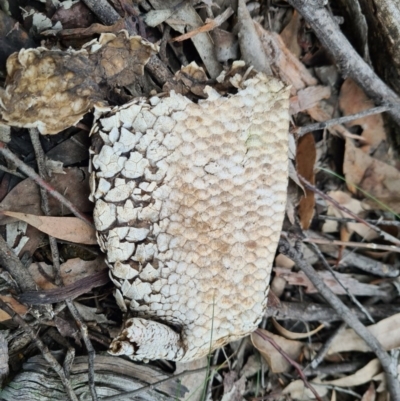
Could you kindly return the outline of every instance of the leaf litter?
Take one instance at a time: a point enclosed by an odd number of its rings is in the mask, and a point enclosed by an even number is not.
[[[7,63],[8,75],[1,91],[0,123],[15,136],[23,137],[25,128],[35,127],[52,137],[43,140],[48,148],[47,157],[65,164],[47,180],[51,185],[75,204],[80,211],[90,214],[93,208],[88,199],[89,190],[85,136],[91,125],[89,113],[93,108],[124,103],[130,99],[130,88],[140,92],[146,86],[140,77],[146,63],[157,51],[159,44],[171,71],[177,74],[174,81],[169,77],[159,83],[154,73],[146,74],[152,93],[172,89],[196,99],[203,97],[203,89],[238,57],[260,70],[270,69],[292,87],[290,105],[294,128],[309,123],[357,113],[374,106],[373,102],[350,78],[338,83],[338,71],[331,59],[328,67],[318,64],[321,45],[311,34],[299,14],[277,4],[264,9],[239,0],[239,9],[233,9],[234,16],[224,2],[202,2],[200,7],[169,1],[151,0],[137,8],[129,9],[128,2],[120,2],[128,14],[112,26],[105,26],[83,1],[68,3],[49,2],[40,9],[31,9],[20,25],[7,14],[0,13],[10,35],[3,33],[1,39],[12,51],[5,54],[0,51],[0,66],[5,77],[6,58],[13,52]],[[398,237],[398,225],[400,176],[394,150],[389,146],[391,133],[381,114],[356,119],[345,125],[338,124],[295,139],[291,151],[296,158],[292,165],[285,232],[310,228],[326,239],[340,239],[342,245],[317,245],[325,260],[335,271],[335,277],[324,269],[324,262],[307,247],[303,255],[315,266],[328,287],[349,304],[344,286],[363,304],[398,304],[398,278],[363,271],[361,264],[375,263],[379,269],[397,271],[400,262],[395,252],[368,253],[345,246],[346,242],[388,243],[361,221],[347,221],[353,217],[300,184],[299,174],[362,220],[378,220],[382,230]],[[79,219],[69,216],[70,211],[50,197],[50,216],[43,216],[39,190],[33,180],[10,177],[7,173],[0,173],[0,184],[7,195],[0,202],[0,222],[10,246],[21,258],[28,258],[29,271],[39,287],[45,290],[58,287],[54,284],[53,262],[45,250],[48,246],[46,238],[32,226],[60,240],[82,244],[82,257],[61,260],[61,274],[67,287],[106,268],[104,260],[93,253],[94,231]],[[388,392],[380,365],[364,342],[349,328],[335,335],[319,367],[308,375],[307,368],[316,352],[334,333],[336,325],[322,320],[309,323],[280,319],[276,321],[263,321],[265,331],[293,361],[301,364],[309,382],[322,399],[347,400],[345,390],[351,391],[364,400],[384,399]],[[239,347],[229,346],[214,356],[213,364],[224,367],[214,369],[213,379],[208,389],[209,400],[248,399],[271,396],[277,399],[312,400],[316,397],[296,374],[292,363],[255,333],[251,337],[253,347],[247,339]],[[110,287],[107,283],[103,291],[95,287],[75,300],[96,342],[97,351],[105,351],[109,333],[120,321]],[[278,255],[271,286],[279,309],[279,300],[299,303],[324,302],[308,279],[291,262]],[[387,351],[399,348],[398,314],[367,326]],[[29,308],[18,301],[12,281],[2,277],[0,298],[22,316],[28,316]],[[24,94],[33,87],[30,76],[53,81],[55,92],[41,87],[35,104],[26,105]],[[70,316],[61,315],[55,325],[66,340],[77,339]],[[365,365],[350,372],[339,370],[362,353],[366,354]],[[0,321],[9,327],[6,339],[10,341],[17,336],[7,314],[0,310]],[[184,383],[190,388],[205,381],[204,371],[190,375],[193,380]],[[140,39],[130,40],[131,33],[146,34],[153,46],[140,46]],[[16,355],[10,354],[11,380],[17,371]],[[30,148],[11,148],[23,159],[30,155]],[[345,177],[345,183],[324,172],[331,169]],[[25,360],[31,355],[27,343],[19,350]],[[129,13],[133,14],[136,9],[137,25],[133,33]],[[64,95],[55,101],[54,95],[68,81]],[[263,363],[253,363],[248,375],[244,367],[261,357]],[[51,344],[53,351],[63,349],[56,341]],[[317,63],[313,70],[302,62]],[[33,225],[20,226],[19,219]],[[129,61],[138,58],[140,62],[135,66]],[[16,170],[2,159],[3,166]],[[90,258],[83,251],[87,244]],[[91,45],[81,46],[92,38]],[[64,69],[68,58],[70,69]],[[96,69],[97,64],[103,65],[103,70]],[[141,93],[149,97],[150,91]],[[129,32],[117,33],[126,28]]]

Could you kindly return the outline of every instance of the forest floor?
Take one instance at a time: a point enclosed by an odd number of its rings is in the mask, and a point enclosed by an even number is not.
[[[64,1],[4,0],[0,2],[0,116],[0,374],[3,389],[0,400],[225,400],[325,400],[400,401],[399,363],[400,333],[400,238],[400,165],[395,146],[400,119],[397,95],[375,74],[369,58],[367,33],[370,28],[360,9],[329,8],[318,1],[234,1],[90,0]],[[272,271],[268,308],[258,330],[248,337],[225,346],[202,360],[186,363],[162,361],[140,364],[106,354],[109,345],[122,323],[123,316],[115,300],[104,257],[97,244],[92,221],[93,204],[89,198],[91,128],[94,120],[93,108],[122,105],[136,97],[149,97],[172,89],[195,101],[203,98],[206,85],[217,88],[223,70],[228,76],[237,60],[244,60],[244,74],[249,66],[279,78],[290,87],[289,180],[285,222]],[[71,89],[58,98],[42,89],[41,66],[32,67],[30,76],[20,77],[44,48],[60,51],[49,75],[54,88],[63,88],[66,71],[70,71]],[[110,45],[108,33],[116,35],[123,29],[160,46],[157,53],[145,46],[133,49]],[[85,53],[73,53],[92,40]],[[104,72],[92,66],[103,65]]]

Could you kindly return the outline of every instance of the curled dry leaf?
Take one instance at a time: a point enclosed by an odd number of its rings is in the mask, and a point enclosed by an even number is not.
[[[267,362],[272,372],[279,373],[287,372],[291,367],[290,363],[285,359],[279,351],[255,332],[251,334],[252,343],[261,354]],[[287,339],[283,337],[274,334],[266,330],[258,329],[264,333],[267,336],[273,339],[291,359],[296,360],[300,356],[303,346],[302,342]]]
[[[385,350],[391,350],[400,347],[400,314],[396,314],[388,318],[382,320],[376,324],[367,327],[369,331],[373,334],[382,345]],[[337,336],[332,343],[328,353],[331,354],[342,352],[354,351],[365,352],[370,352],[370,349],[364,341],[351,329],[347,329]]]
[[[274,326],[278,332],[286,338],[288,339],[295,340],[301,339],[308,338],[317,333],[325,327],[324,324],[319,325],[318,327],[313,330],[303,333],[299,333],[290,331],[281,326],[273,317],[272,320]]]
[[[63,217],[43,216],[39,216],[22,213],[7,211],[3,211],[2,214],[24,221],[45,233],[54,237],[62,240],[84,244],[97,244],[95,229],[76,217]]]
[[[331,385],[341,387],[353,387],[361,385],[367,383],[372,380],[374,376],[378,374],[382,369],[380,363],[378,359],[374,359],[368,363],[368,364],[351,375],[343,377],[339,379],[321,382],[326,385]]]
[[[104,82],[111,86],[131,84],[137,75],[142,75],[144,66],[152,54],[158,50],[157,46],[150,43],[138,36],[129,37],[127,31],[122,31],[116,35],[112,34],[102,34],[98,40],[94,40],[84,45],[82,49],[77,51],[70,49],[65,51],[57,50],[51,50],[41,47],[34,49],[24,49],[10,56],[7,62],[7,69],[6,88],[0,92],[0,117],[6,124],[28,128],[38,128],[42,134],[55,134],[77,123],[95,104],[102,105],[106,87]]]

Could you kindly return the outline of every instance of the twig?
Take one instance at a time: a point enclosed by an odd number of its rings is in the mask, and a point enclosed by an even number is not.
[[[32,305],[52,304],[64,301],[67,299],[73,300],[79,296],[88,292],[93,288],[105,285],[110,281],[108,273],[108,269],[105,269],[78,280],[71,284],[62,287],[45,290],[35,291],[29,291],[25,292],[18,297],[19,301]]]
[[[305,386],[313,393],[315,397],[318,401],[322,401],[318,393],[314,388],[308,381],[305,375],[301,366],[295,361],[276,343],[274,339],[265,334],[264,332],[258,329],[254,332],[258,335],[266,341],[267,341],[283,356],[285,360],[295,368],[299,376],[303,382]]]
[[[24,266],[20,260],[10,248],[6,242],[0,234],[0,263],[2,267],[6,269],[18,285],[22,292],[29,291],[36,291],[37,287],[32,277],[29,272]]]
[[[333,245],[342,246],[361,248],[377,250],[382,250],[400,253],[400,248],[393,245],[384,245],[372,243],[365,243],[350,241],[346,241],[326,239],[308,237],[304,238],[304,242],[319,244]]]
[[[311,230],[306,230],[307,240],[302,240],[305,242],[319,243],[323,246],[326,242],[327,246],[322,248],[323,253],[327,254],[332,257],[337,259],[340,258],[338,265],[355,267],[362,270],[377,276],[393,278],[399,276],[400,272],[398,267],[393,264],[387,264],[370,258],[364,255],[356,253],[345,248],[335,251],[330,245],[338,246],[342,245],[349,246],[354,246],[356,248],[362,247],[363,243],[347,242],[339,243],[342,241],[336,241],[328,235],[323,235]]]
[[[47,182],[40,177],[32,168],[28,166],[17,157],[9,150],[6,147],[4,143],[0,142],[0,153],[9,160],[10,160],[24,173],[30,178],[36,182],[40,187],[45,189],[50,195],[56,199],[70,210],[75,216],[79,218],[92,227],[94,227],[93,223],[83,214],[66,198],[57,191]]]
[[[279,305],[269,305],[264,317],[273,317],[278,320],[299,320],[307,322],[312,322],[316,321],[325,322],[333,322],[342,320],[341,316],[334,311],[331,307],[323,304],[294,302],[286,302],[280,301]],[[381,305],[375,305],[365,306],[365,308],[371,316],[378,320],[383,319],[398,313],[400,313],[400,305],[392,304],[383,304]],[[358,308],[352,307],[350,309],[352,314],[354,314],[360,320],[365,319],[365,315],[358,310]]]
[[[344,124],[357,119],[376,114],[379,114],[389,110],[393,107],[390,106],[380,106],[369,109],[350,115],[321,122],[311,124],[301,127],[296,127],[290,132],[296,134],[299,138],[307,133],[315,131],[324,129],[335,125]]]
[[[323,215],[319,215],[316,217],[320,220],[330,220],[337,221],[343,223],[357,223],[359,222],[355,219],[342,217],[330,216]],[[363,219],[367,222],[371,224],[377,225],[378,224],[383,226],[388,225],[397,226],[395,227],[400,227],[400,221],[394,220],[371,219],[370,219]]]
[[[399,109],[400,101],[395,92],[390,89],[373,71],[370,67],[354,49],[342,32],[332,16],[325,7],[326,2],[323,0],[288,0],[288,3],[294,7],[303,17],[311,27],[322,44],[333,57],[342,73],[344,77],[350,76],[378,105],[383,102],[392,104],[394,107],[387,111],[395,121],[400,125],[400,116]]]
[[[386,240],[400,246],[400,240],[389,234],[377,227],[369,223],[363,219],[358,216],[350,210],[342,205],[334,199],[321,191],[313,185],[302,176],[298,174],[299,179],[300,179],[306,188],[312,191],[317,194],[324,199],[335,206],[335,207],[351,216],[359,222],[365,225],[370,228],[376,232]]]
[[[89,387],[93,401],[97,401],[98,399],[95,386],[94,369],[94,364],[95,352],[92,344],[88,336],[87,326],[83,322],[76,307],[69,298],[65,302],[80,331],[88,352],[88,360],[89,370],[88,377]],[[47,173],[45,165],[45,156],[40,141],[40,136],[39,132],[35,127],[29,130],[36,157],[39,173],[42,178],[47,177]],[[48,235],[52,255],[56,286],[63,286],[63,282],[61,274],[59,253],[56,239],[52,236]],[[46,216],[50,216],[50,211],[47,193],[43,188],[40,188],[42,203],[42,210]]]
[[[305,373],[310,369],[308,368],[316,369],[320,364],[323,360],[335,338],[346,329],[347,325],[348,324],[342,323],[328,339],[327,339],[319,350],[317,354],[313,359],[309,365],[305,368]]]
[[[370,321],[374,325],[375,321],[364,307],[349,290],[345,285],[343,285],[339,278],[337,276],[335,272],[326,260],[319,248],[314,244],[310,244],[314,252],[318,257],[321,261],[324,266],[331,274],[336,281],[344,290],[347,295],[352,301],[365,315]]]
[[[26,177],[20,173],[18,173],[18,172],[8,168],[6,166],[0,165],[0,170],[1,170],[9,174],[11,174],[23,179],[27,178]]]
[[[111,5],[105,0],[82,0],[86,5],[99,19],[103,24],[108,25],[113,25],[116,21],[120,19],[121,17]]]
[[[68,396],[71,401],[79,401],[72,387],[71,383],[66,376],[62,367],[50,352],[47,347],[35,333],[31,327],[16,313],[13,310],[13,309],[0,299],[0,308],[10,315],[15,322],[27,333],[36,346],[40,351],[45,359],[49,364],[51,368],[55,371],[60,378],[62,383],[63,384]]]
[[[368,345],[378,358],[385,372],[389,391],[393,400],[400,400],[400,383],[398,379],[397,368],[397,363],[393,363],[391,359],[379,342],[351,311],[324,283],[319,277],[313,267],[302,258],[299,252],[293,247],[289,243],[286,239],[281,238],[279,245],[279,251],[284,255],[295,261],[297,267],[303,271],[319,292],[344,320]]]

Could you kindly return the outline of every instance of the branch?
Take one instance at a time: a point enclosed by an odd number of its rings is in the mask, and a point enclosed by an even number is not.
[[[351,77],[378,105],[383,102],[391,104],[396,107],[387,111],[399,126],[400,124],[400,115],[399,110],[400,104],[400,100],[394,91],[393,91],[380,79],[370,67],[354,49],[342,32],[332,16],[324,6],[325,1],[321,0],[288,0],[288,3],[294,7],[299,12],[312,28],[320,41],[333,57],[342,73],[344,77]]]

